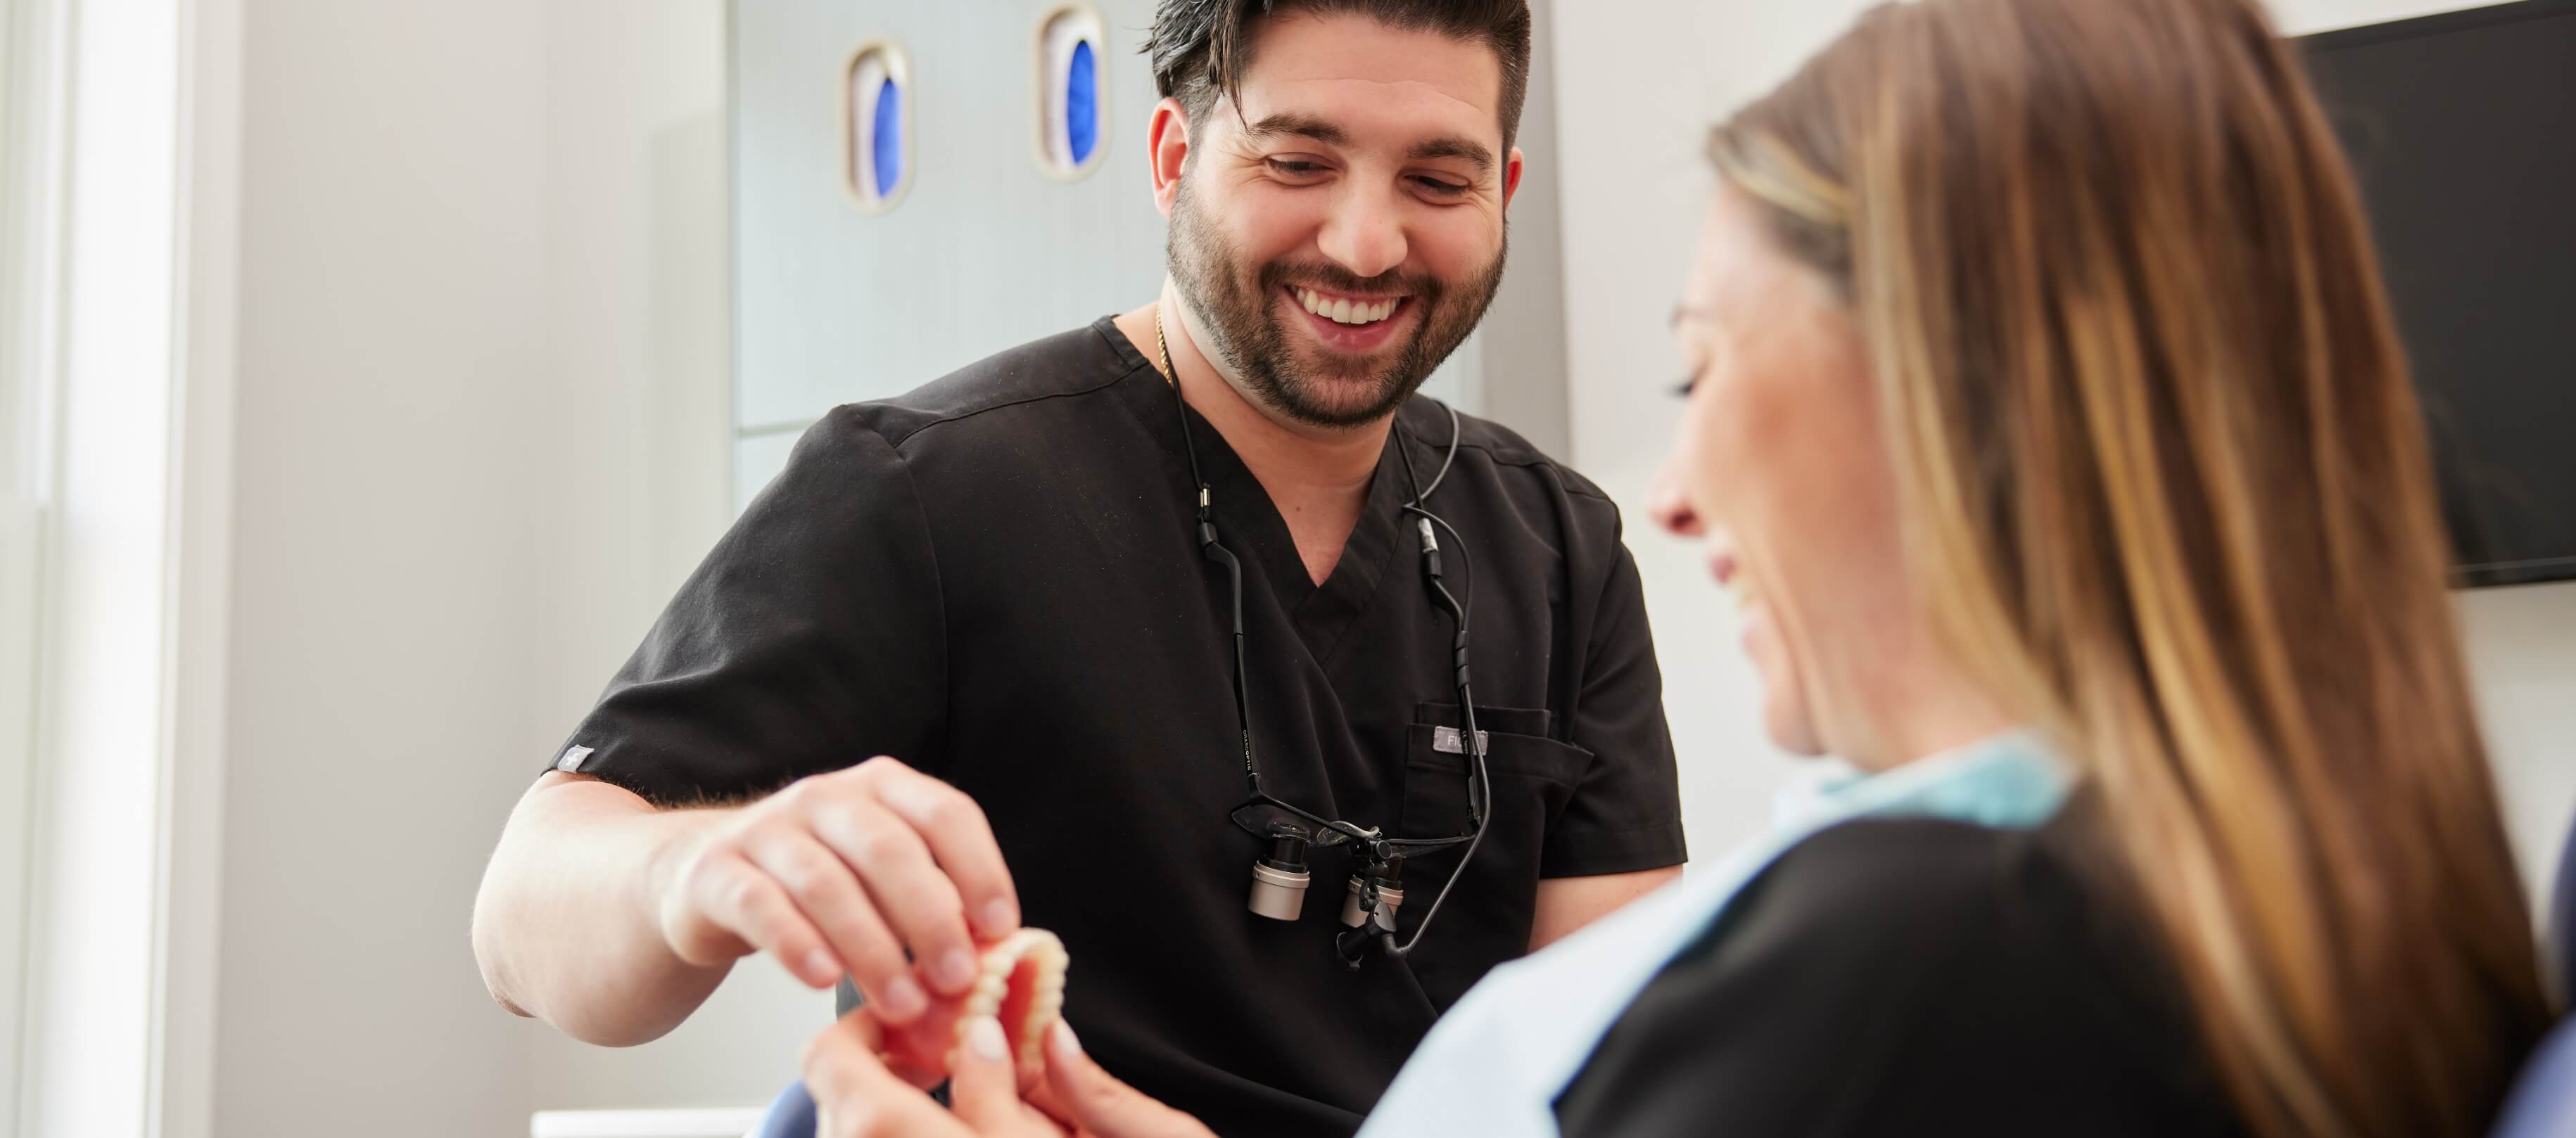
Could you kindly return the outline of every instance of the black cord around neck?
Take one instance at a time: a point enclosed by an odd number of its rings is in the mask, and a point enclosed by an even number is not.
[[[1225,567],[1229,577],[1234,665],[1233,686],[1238,715],[1240,747],[1248,793],[1261,793],[1248,691],[1248,665],[1243,607],[1242,569],[1239,559],[1222,544],[1212,517],[1212,492],[1201,471],[1189,422],[1190,412],[1177,381],[1177,369],[1172,364],[1158,300],[1155,323],[1160,369],[1174,395],[1177,415],[1196,493],[1197,533],[1204,557]]]
[[[1464,541],[1452,526],[1427,508],[1427,498],[1445,478],[1454,461],[1461,438],[1461,425],[1454,407],[1446,405],[1453,431],[1440,469],[1427,487],[1419,483],[1405,438],[1396,439],[1415,498],[1403,511],[1419,516],[1426,581],[1454,622],[1453,653],[1454,680],[1461,712],[1461,750],[1471,766],[1467,789],[1474,831],[1457,865],[1417,924],[1411,939],[1400,942],[1392,931],[1381,932],[1376,938],[1385,954],[1402,960],[1419,944],[1482,842],[1490,821],[1490,787],[1486,748],[1476,724],[1468,652],[1468,632],[1473,593],[1472,562]],[[1431,532],[1435,526],[1451,535],[1462,571],[1464,602],[1447,590],[1438,543]],[[1410,435],[1399,418],[1397,431]]]
[[[1462,437],[1461,423],[1455,408],[1444,403],[1453,430],[1441,465],[1428,485],[1421,484],[1411,456],[1410,431],[1397,417],[1391,444],[1396,446],[1415,496],[1401,511],[1419,516],[1426,575],[1430,586],[1454,621],[1453,668],[1461,711],[1461,749],[1472,765],[1467,791],[1474,828],[1459,862],[1418,922],[1411,938],[1400,943],[1391,930],[1376,937],[1386,955],[1403,960],[1418,946],[1479,847],[1490,822],[1490,786],[1485,744],[1476,726],[1467,651],[1469,620],[1473,595],[1472,565],[1463,539],[1449,523],[1427,509],[1427,500],[1450,472]],[[1234,688],[1248,788],[1256,795],[1261,793],[1249,714],[1248,669],[1242,608],[1242,570],[1239,560],[1220,542],[1212,516],[1212,496],[1197,457],[1188,407],[1172,365],[1158,301],[1155,322],[1162,375],[1172,389],[1192,480],[1197,487],[1196,514],[1203,555],[1227,568],[1231,587],[1235,667]],[[1455,542],[1463,576],[1464,601],[1446,589],[1437,541],[1432,532],[1435,525]],[[1343,955],[1355,969],[1361,958],[1344,947]],[[1365,886],[1374,896],[1376,885]]]

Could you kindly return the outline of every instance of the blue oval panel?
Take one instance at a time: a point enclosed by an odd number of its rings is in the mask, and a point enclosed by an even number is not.
[[[1071,158],[1076,167],[1088,161],[1098,142],[1097,68],[1091,44],[1087,41],[1076,44],[1071,58],[1066,83],[1067,136]]]
[[[891,77],[881,87],[874,110],[871,144],[876,196],[881,199],[890,197],[901,182],[903,155],[901,89]]]

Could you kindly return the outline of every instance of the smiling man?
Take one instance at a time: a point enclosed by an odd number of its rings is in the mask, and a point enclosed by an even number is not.
[[[691,579],[513,816],[478,899],[474,942],[488,983],[504,1005],[599,1043],[649,1040],[688,1016],[741,956],[766,952],[818,987],[848,972],[883,1021],[913,1024],[973,983],[972,949],[1026,923],[1060,933],[1075,962],[1064,1014],[1108,1070],[1231,1136],[1348,1133],[1440,1012],[1494,965],[1561,936],[1673,876],[1684,857],[1673,762],[1638,579],[1609,499],[1515,435],[1414,394],[1481,319],[1503,273],[1507,211],[1525,162],[1514,145],[1532,44],[1522,0],[1164,0],[1148,49],[1163,95],[1147,130],[1152,192],[1169,221],[1167,284],[1151,304],[993,357],[900,398],[836,409]]]

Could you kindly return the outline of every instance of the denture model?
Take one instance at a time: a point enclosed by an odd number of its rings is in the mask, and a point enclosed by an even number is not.
[[[1037,1067],[1046,1033],[1061,1014],[1069,957],[1059,938],[1047,930],[1024,928],[981,951],[978,977],[957,1021],[957,1043],[963,1046],[966,1026],[977,1016],[994,1015],[1003,1027],[1021,1071]]]

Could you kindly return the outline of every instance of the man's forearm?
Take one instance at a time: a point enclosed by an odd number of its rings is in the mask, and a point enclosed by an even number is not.
[[[690,836],[720,819],[723,811],[661,811],[621,788],[600,781],[550,773],[516,807],[483,879],[474,911],[472,941],[483,977],[494,998],[514,1012],[542,1019],[569,1035],[594,1044],[625,1046],[656,1039],[686,1018],[720,983],[731,965],[694,966],[675,955],[657,924],[654,879],[660,865]]]
[[[1544,879],[1540,883],[1530,951],[1535,952],[1682,876],[1680,867],[1587,877]]]

